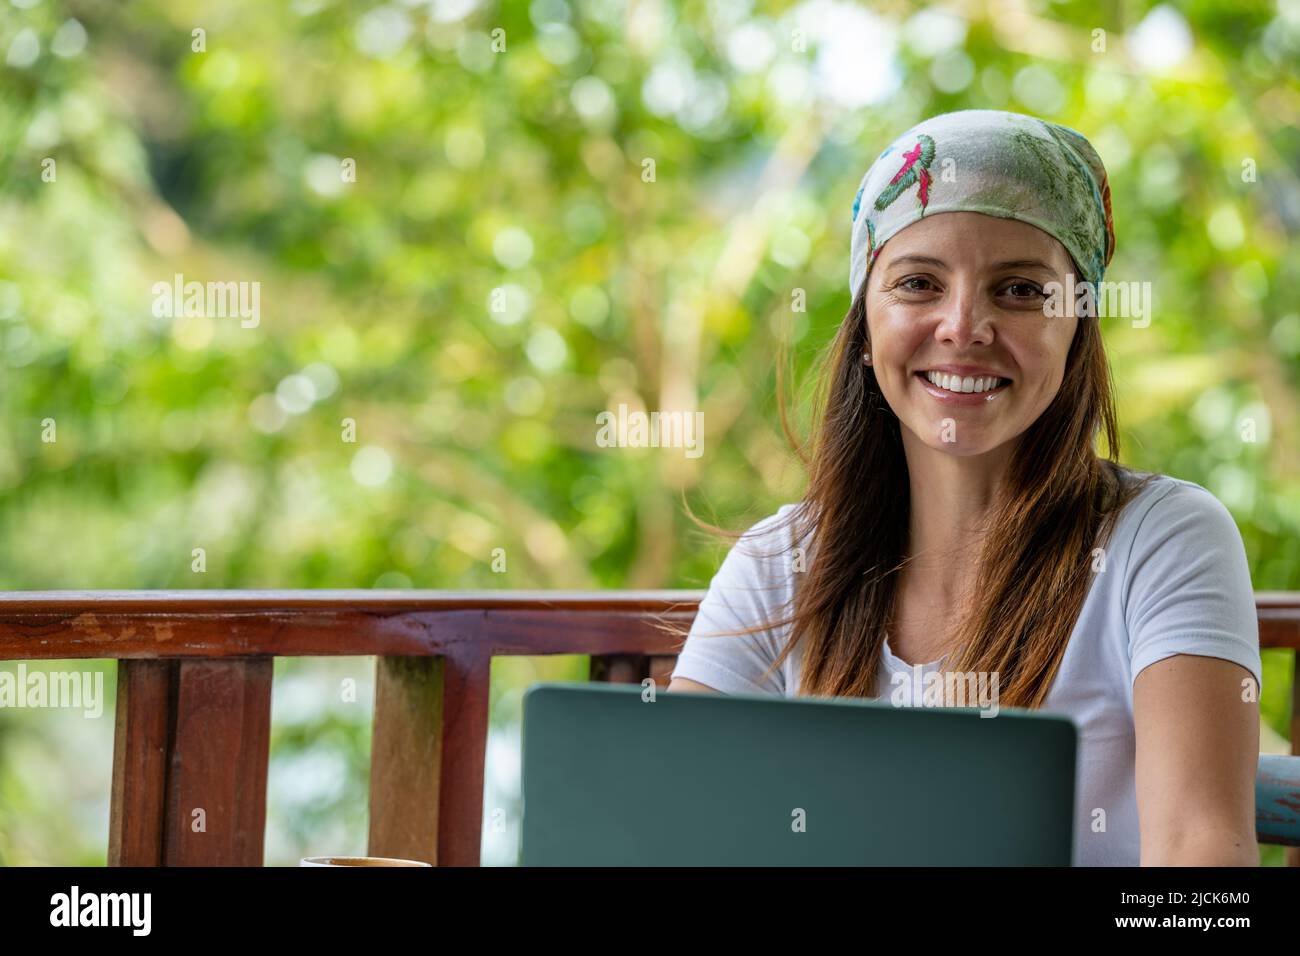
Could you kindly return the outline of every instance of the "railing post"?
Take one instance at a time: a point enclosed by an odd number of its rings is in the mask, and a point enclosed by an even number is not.
[[[649,675],[649,658],[645,655],[625,655],[592,655],[589,664],[589,679],[594,682],[629,683],[639,683]]]
[[[430,657],[377,657],[370,780],[369,851],[370,855],[405,858],[438,864],[438,813],[442,736],[440,729],[444,684],[443,659]]]
[[[169,723],[172,711],[176,664],[171,660],[118,660],[113,766],[111,787],[108,862],[109,866],[160,866],[163,862],[163,824],[165,812]]]
[[[273,659],[193,659],[178,660],[122,660],[119,670],[110,825],[109,865],[138,866],[261,866],[263,861]]]
[[[676,655],[592,655],[589,668],[589,680],[599,682],[626,683],[640,683],[647,678],[653,679],[657,691],[666,690],[677,659]]]
[[[273,666],[272,658],[236,659],[186,659],[177,668],[175,715],[169,755],[164,861],[168,866],[263,866]]]
[[[485,765],[489,712],[490,656],[480,648],[459,657],[377,657],[376,690],[371,766],[369,851],[370,855],[410,858],[443,866],[478,866],[480,857]]]

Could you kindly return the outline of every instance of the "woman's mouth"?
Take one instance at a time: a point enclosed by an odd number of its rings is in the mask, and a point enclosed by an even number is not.
[[[940,371],[917,371],[914,376],[928,393],[940,403],[958,405],[973,405],[996,399],[1013,384],[1011,379],[992,375],[978,376],[961,376]]]

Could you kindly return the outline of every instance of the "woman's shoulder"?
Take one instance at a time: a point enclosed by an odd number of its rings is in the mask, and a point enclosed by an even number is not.
[[[1260,680],[1257,621],[1254,591],[1242,537],[1228,508],[1209,490],[1193,481],[1155,473],[1125,509],[1124,519],[1116,530],[1122,573],[1113,579],[1129,639],[1131,680],[1146,666],[1174,654],[1204,655],[1235,661]]]
[[[769,545],[773,544],[792,545],[805,514],[806,502],[793,502],[780,505],[776,511],[754,522],[744,534],[741,540],[751,544],[761,543]]]
[[[1172,532],[1200,531],[1215,534],[1229,533],[1230,537],[1240,540],[1235,522],[1226,506],[1210,491],[1196,482],[1161,473],[1138,471],[1126,468],[1119,471],[1126,487],[1136,488],[1136,492],[1126,504],[1117,520],[1113,540],[1117,545],[1127,541],[1135,544],[1146,540],[1170,538]]]
[[[723,569],[745,577],[755,577],[770,580],[786,579],[792,573],[801,569],[802,549],[809,539],[806,527],[806,509],[804,501],[782,504],[776,511],[756,521],[738,538],[725,559]]]

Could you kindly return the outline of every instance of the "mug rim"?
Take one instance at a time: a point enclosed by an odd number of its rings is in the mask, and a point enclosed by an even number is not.
[[[431,863],[407,859],[372,856],[338,855],[321,855],[301,858],[299,866],[318,867],[382,867],[387,866],[410,867],[432,867]]]

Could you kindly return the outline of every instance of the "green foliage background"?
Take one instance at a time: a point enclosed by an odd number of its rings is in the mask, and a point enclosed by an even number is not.
[[[1011,2],[997,7],[835,3],[404,0],[396,3],[10,0],[0,12],[0,588],[578,588],[705,587],[721,556],[682,515],[681,496],[737,528],[800,496],[801,474],[778,428],[773,355],[784,336],[804,376],[846,312],[849,212],[860,175],[892,136],[929,114],[974,106],[1032,112],[1084,131],[1110,169],[1118,247],[1107,278],[1152,282],[1157,308],[1149,328],[1109,319],[1104,331],[1118,385],[1127,462],[1205,484],[1238,518],[1258,590],[1300,589],[1300,474],[1296,415],[1300,344],[1300,131],[1300,5],[1258,2]],[[278,662],[268,862],[363,848],[372,661]],[[102,863],[112,723],[49,713],[0,712],[0,863]],[[702,408],[708,428],[703,458],[594,446],[594,414],[624,402],[635,408]],[[519,693],[531,679],[583,675],[583,659],[497,662],[488,806],[513,806]],[[244,329],[237,318],[156,318],[151,288],[180,272],[187,280],[260,282],[261,323]],[[1266,653],[1263,749],[1286,749],[1291,654]],[[512,834],[485,837],[485,861],[512,862]],[[360,699],[342,706],[337,682],[357,679]],[[509,556],[505,575],[489,567],[496,547]],[[195,547],[206,549],[206,573],[190,570]],[[805,290],[807,312],[791,311],[793,289]],[[355,421],[356,444],[341,440],[344,419]]]

